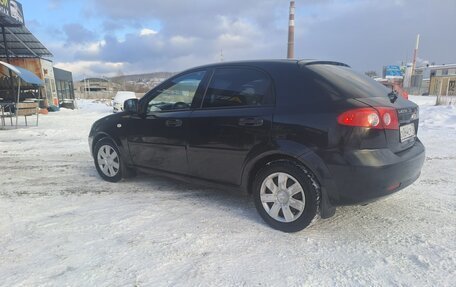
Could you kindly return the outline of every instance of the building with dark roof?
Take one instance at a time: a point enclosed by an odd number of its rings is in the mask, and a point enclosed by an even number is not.
[[[68,101],[69,100],[74,100],[75,98],[73,79],[72,73],[68,71],[54,67],[53,69],[54,71],[54,75],[56,84],[57,96],[59,100],[59,103],[63,103]]]

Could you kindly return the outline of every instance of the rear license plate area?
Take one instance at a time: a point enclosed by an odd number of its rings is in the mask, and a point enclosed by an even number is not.
[[[404,125],[400,127],[400,135],[401,143],[411,140],[415,139],[416,133],[415,126],[412,122],[411,124]]]

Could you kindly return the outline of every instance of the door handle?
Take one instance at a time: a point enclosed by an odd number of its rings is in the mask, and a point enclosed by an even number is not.
[[[263,125],[264,124],[264,120],[260,118],[241,118],[238,123],[240,125],[238,126],[243,126],[258,127]]]
[[[183,123],[183,121],[178,119],[175,119],[171,120],[167,120],[165,123],[167,127],[174,127],[172,128],[182,127]]]

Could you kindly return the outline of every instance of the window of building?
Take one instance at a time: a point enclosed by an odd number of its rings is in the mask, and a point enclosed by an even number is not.
[[[63,87],[62,87],[64,91],[65,97],[66,98],[71,98],[71,94],[69,86],[69,82],[65,81],[66,82],[61,82],[63,83]]]

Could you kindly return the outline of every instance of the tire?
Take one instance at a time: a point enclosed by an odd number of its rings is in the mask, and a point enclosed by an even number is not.
[[[94,150],[94,160],[96,168],[99,174],[105,181],[112,182],[119,182],[123,176],[123,172],[124,168],[121,159],[120,153],[116,145],[109,139],[105,138],[96,143]]]
[[[253,186],[253,193],[255,205],[258,212],[265,222],[275,229],[289,233],[301,231],[318,220],[320,199],[320,188],[314,177],[304,166],[288,161],[276,161],[268,164],[258,172],[255,178]]]

